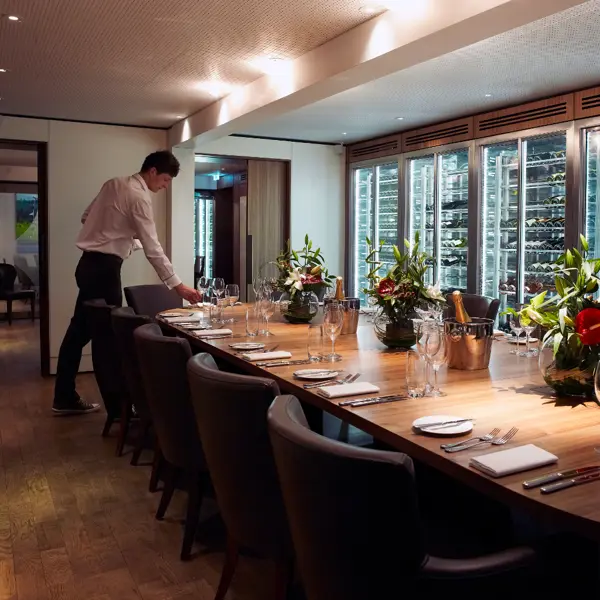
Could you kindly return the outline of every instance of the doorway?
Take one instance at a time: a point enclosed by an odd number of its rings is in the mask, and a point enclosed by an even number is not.
[[[22,344],[39,346],[40,369],[43,376],[49,375],[49,319],[47,269],[47,179],[46,175],[47,147],[45,143],[6,141],[0,140],[0,346],[14,344],[16,339]]]
[[[289,237],[290,161],[202,155],[195,156],[195,219],[195,267],[194,280],[196,285],[200,277],[221,277],[228,283],[238,284],[240,290],[240,300],[245,301],[253,297],[252,280],[280,253]]]

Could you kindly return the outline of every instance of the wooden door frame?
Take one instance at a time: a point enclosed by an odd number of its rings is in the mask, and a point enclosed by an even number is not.
[[[43,142],[1,139],[0,147],[6,149],[37,151],[38,219],[38,255],[40,292],[39,296],[40,342],[40,365],[42,377],[50,376],[50,346],[49,297],[49,282],[48,271],[49,267],[48,250],[48,142]]]

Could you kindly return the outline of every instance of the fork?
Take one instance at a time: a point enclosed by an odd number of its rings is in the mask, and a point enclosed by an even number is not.
[[[500,433],[500,428],[495,428],[490,432],[482,436],[477,436],[461,441],[453,443],[447,444],[442,444],[439,446],[443,449],[453,448],[470,444],[474,442],[476,443],[483,442],[491,442],[494,437]]]
[[[485,443],[489,443],[493,445],[504,445],[515,436],[519,429],[513,426],[507,433],[502,436],[495,436],[492,440],[484,442],[477,442],[469,445],[446,449],[444,451],[451,453],[469,449],[473,448],[481,444]]]
[[[304,389],[310,389],[334,385],[351,383],[360,377],[360,372],[355,374],[349,374],[340,380],[328,381],[308,384],[304,384]]]

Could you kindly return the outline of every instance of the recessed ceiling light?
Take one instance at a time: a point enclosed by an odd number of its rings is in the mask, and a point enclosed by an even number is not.
[[[359,7],[359,12],[366,15],[370,15],[374,14],[383,10],[383,8],[379,6],[371,5],[366,5]]]
[[[404,120],[404,117],[396,117],[396,120],[400,121]]]
[[[348,134],[345,132],[344,132],[341,134],[345,136]]]
[[[7,18],[8,20],[16,22],[20,21],[20,18],[18,16],[12,15],[8,15]]]
[[[273,57],[269,57],[268,60],[273,63],[275,63],[282,62],[284,59],[278,56],[271,56]]]
[[[220,98],[225,96],[232,91],[232,87],[225,83],[217,81],[207,81],[201,82],[195,87],[200,90],[206,92],[215,98]]]
[[[182,119],[185,118],[184,115],[176,115],[177,120],[178,119]]]
[[[492,97],[492,94],[488,93],[487,94],[486,92],[485,97],[488,98]]]
[[[0,68],[0,73],[4,73],[8,72],[8,70],[4,68]]]

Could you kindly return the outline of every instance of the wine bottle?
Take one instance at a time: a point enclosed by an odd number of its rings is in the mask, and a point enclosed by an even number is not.
[[[343,278],[339,276],[336,279],[336,283],[335,300],[336,300],[340,301],[345,299],[344,291],[343,290]]]
[[[452,293],[452,298],[455,305],[455,316],[456,320],[460,323],[467,323],[472,321],[466,310],[464,306],[463,301],[462,295],[460,291],[457,290]]]

